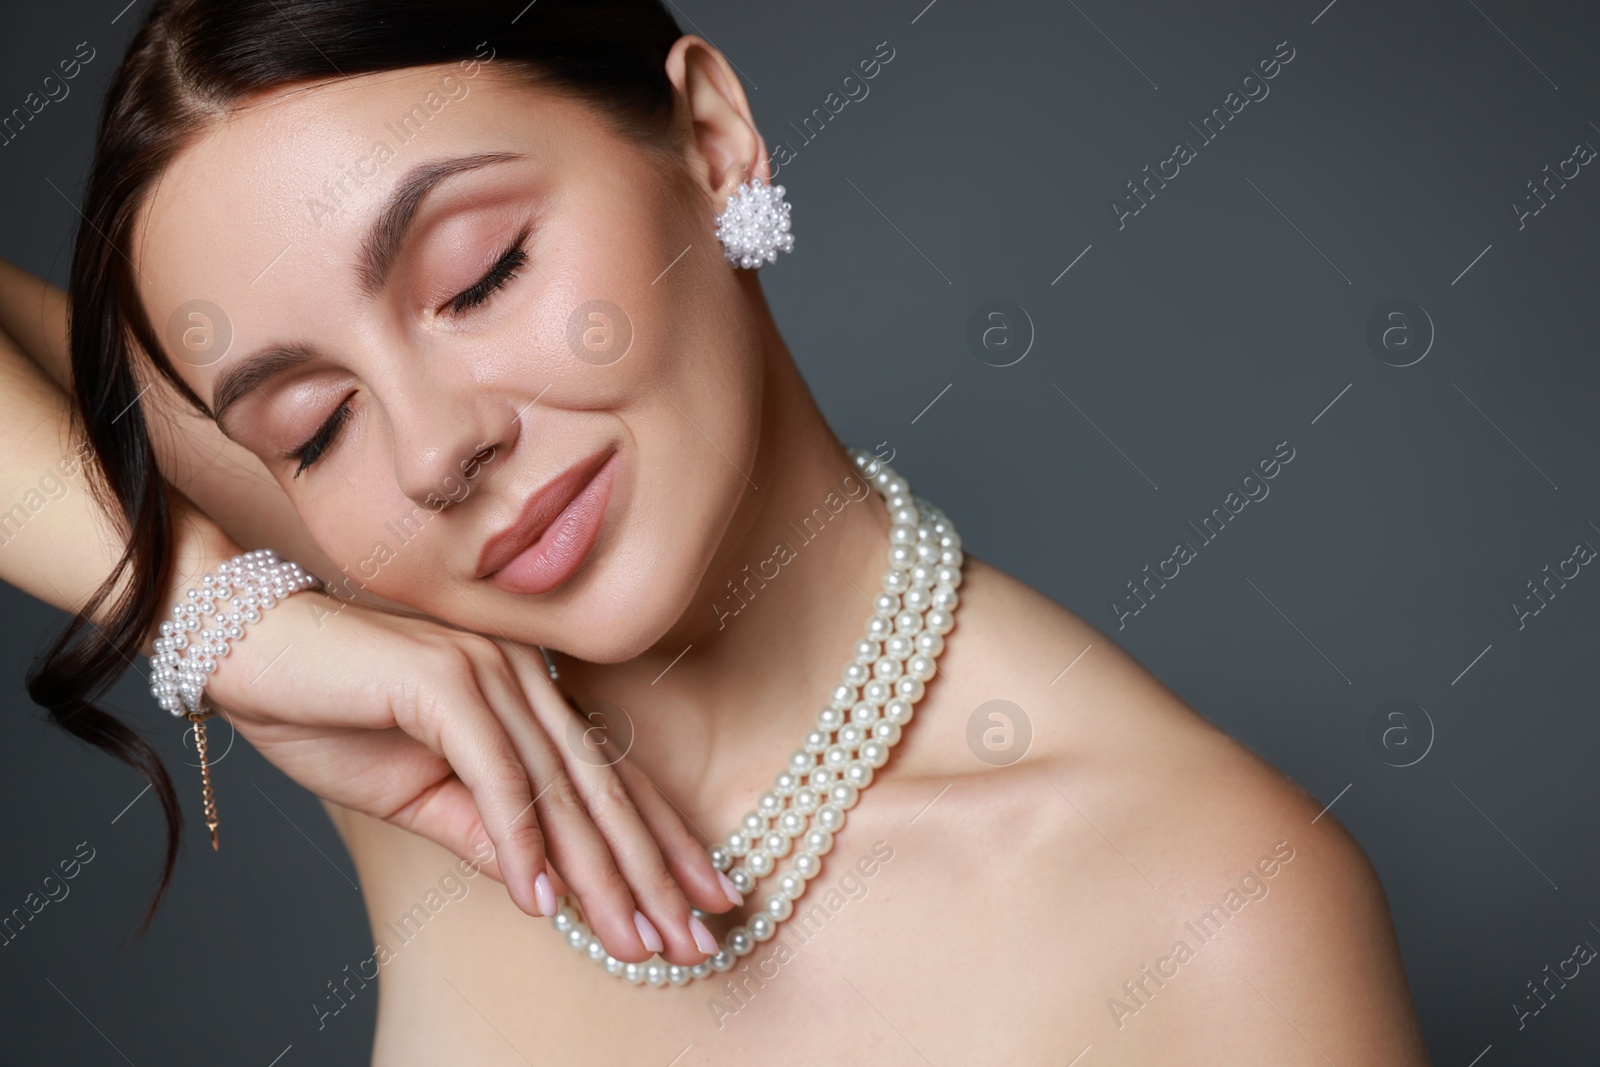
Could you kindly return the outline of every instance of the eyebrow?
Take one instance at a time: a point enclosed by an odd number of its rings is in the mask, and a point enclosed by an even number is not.
[[[396,184],[360,243],[356,267],[359,291],[366,297],[374,297],[381,293],[423,201],[436,186],[455,175],[494,164],[525,158],[522,153],[490,152],[424,162],[411,169]],[[220,425],[229,408],[273,377],[319,356],[315,347],[302,343],[274,344],[220,373],[213,390],[213,420]]]

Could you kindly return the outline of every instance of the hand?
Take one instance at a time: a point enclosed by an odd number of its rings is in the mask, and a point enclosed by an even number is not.
[[[629,760],[586,758],[563,741],[572,721],[584,722],[553,685],[538,650],[420,619],[347,603],[319,591],[292,594],[246,630],[208,680],[206,692],[259,752],[301,785],[335,804],[368,814],[438,843],[462,858],[493,857],[482,869],[506,885],[515,904],[530,915],[544,914],[558,893],[574,892],[590,927],[615,958],[642,963],[656,949],[670,962],[689,965],[703,961],[714,942],[689,909],[724,912],[737,896],[661,792]],[[662,943],[647,942],[653,928]]]

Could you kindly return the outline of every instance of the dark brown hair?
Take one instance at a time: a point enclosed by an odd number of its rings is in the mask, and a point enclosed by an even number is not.
[[[127,545],[112,574],[27,673],[28,694],[65,730],[136,768],[149,781],[166,817],[167,835],[164,871],[134,936],[147,932],[173,875],[182,838],[182,809],[159,755],[136,731],[96,705],[138,654],[164,610],[173,568],[173,518],[139,395],[150,368],[201,414],[210,410],[174,372],[140,302],[131,259],[134,222],[151,189],[176,155],[230,109],[266,91],[415,66],[489,59],[527,77],[532,83],[589,102],[624,135],[653,148],[668,142],[674,115],[672,86],[664,72],[665,58],[681,30],[659,0],[538,0],[517,12],[518,3],[435,0],[380,3],[357,0],[155,0],[115,75],[102,108],[68,286],[74,429],[91,445],[90,484],[101,507],[119,521]],[[100,626],[88,620],[110,601]]]

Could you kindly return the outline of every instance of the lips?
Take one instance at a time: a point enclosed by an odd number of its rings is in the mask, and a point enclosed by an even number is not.
[[[571,466],[533,493],[510,525],[491,536],[482,547],[475,576],[514,593],[545,593],[565,581],[577,568],[598,536],[618,463],[615,447],[608,447]]]

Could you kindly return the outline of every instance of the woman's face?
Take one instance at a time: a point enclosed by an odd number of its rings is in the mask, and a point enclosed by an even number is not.
[[[352,589],[361,587],[461,625],[605,662],[636,655],[662,636],[688,605],[744,492],[757,440],[761,392],[760,335],[751,297],[719,252],[713,216],[737,175],[673,165],[615,133],[591,106],[516,82],[490,60],[374,74],[271,95],[215,125],[174,160],[146,205],[134,249],[143,302],[176,371],[217,413],[224,432],[257,455],[289,496],[312,536],[345,573],[321,576]]]

